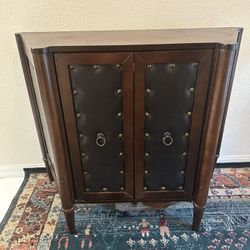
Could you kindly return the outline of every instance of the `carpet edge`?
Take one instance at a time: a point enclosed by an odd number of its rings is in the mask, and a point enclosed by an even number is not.
[[[11,216],[13,211],[15,208],[20,195],[22,192],[29,179],[30,175],[30,174],[35,173],[46,173],[46,169],[44,168],[23,168],[24,173],[24,178],[17,192],[11,202],[9,207],[4,216],[1,222],[0,223],[0,234],[1,234]]]

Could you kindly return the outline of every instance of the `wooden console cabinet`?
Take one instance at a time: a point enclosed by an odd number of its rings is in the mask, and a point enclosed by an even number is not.
[[[28,91],[44,160],[50,179],[55,181],[61,198],[67,224],[71,233],[75,233],[74,218],[74,203],[121,202],[150,202],[193,201],[194,207],[193,229],[198,230],[207,197],[210,180],[219,152],[225,119],[242,32],[242,28],[212,28],[205,29],[153,30],[127,31],[61,32],[31,33],[18,33],[16,37]]]

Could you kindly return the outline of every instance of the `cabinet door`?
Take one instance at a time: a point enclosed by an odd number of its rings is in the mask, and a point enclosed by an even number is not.
[[[208,89],[212,57],[212,50],[196,50],[192,51],[184,50],[182,51],[148,52],[139,52],[135,54],[135,115],[134,119],[135,123],[135,193],[136,199],[149,200],[172,200],[185,199],[187,200],[192,198],[198,159],[201,134]]]
[[[133,69],[132,65],[133,57],[132,53],[127,52],[125,53],[61,53],[55,54],[55,61],[58,81],[64,115],[67,136],[76,197],[76,200],[95,201],[113,201],[121,199],[132,199],[134,194],[133,157]]]

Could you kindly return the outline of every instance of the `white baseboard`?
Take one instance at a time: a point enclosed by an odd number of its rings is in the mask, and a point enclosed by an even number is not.
[[[24,164],[20,165],[16,165],[0,166],[0,178],[14,178],[23,177],[24,175],[23,167],[24,168],[37,168],[46,167],[42,164]]]
[[[231,155],[227,156],[220,156],[218,159],[217,163],[235,163],[246,162],[250,162],[250,155]]]

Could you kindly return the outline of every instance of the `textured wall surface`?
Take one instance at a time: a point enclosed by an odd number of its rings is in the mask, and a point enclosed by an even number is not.
[[[83,1],[77,0],[68,1],[64,0],[33,0],[12,1],[0,0],[0,66],[1,70],[0,77],[0,166],[26,164],[37,164],[42,163],[40,150],[28,98],[15,41],[14,33],[22,31],[85,30],[135,29],[183,28],[196,27],[239,26],[245,27],[239,60],[227,118],[221,153],[221,161],[250,161],[250,60],[250,1],[240,0],[203,1],[197,0],[177,0],[173,1],[161,0],[119,0],[94,1],[87,0]]]

